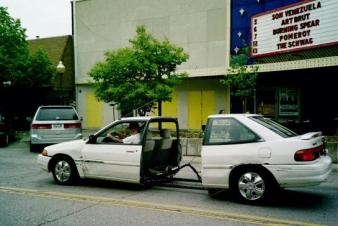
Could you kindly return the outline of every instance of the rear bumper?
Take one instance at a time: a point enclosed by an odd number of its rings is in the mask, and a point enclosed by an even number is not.
[[[51,157],[47,156],[42,156],[44,155],[39,154],[37,160],[38,165],[44,170],[48,172],[49,172],[48,166],[49,164],[50,159],[51,161]]]
[[[67,137],[62,137],[56,138],[58,137],[52,138],[49,137],[47,138],[33,134],[31,135],[30,140],[31,144],[36,145],[46,145],[59,143],[69,141],[80,139],[82,139],[82,133],[79,133],[73,136]]]
[[[329,156],[324,156],[317,161],[313,164],[301,165],[265,165],[266,168],[270,170],[270,171],[274,176],[281,187],[285,188],[290,187],[297,187],[317,185],[327,180],[328,177],[331,172],[331,167],[332,161]]]

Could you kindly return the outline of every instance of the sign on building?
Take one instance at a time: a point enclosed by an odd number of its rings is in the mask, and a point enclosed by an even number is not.
[[[333,45],[338,45],[338,14],[338,0],[308,0],[294,4],[274,10],[258,14],[251,18],[251,57],[259,57],[304,50],[312,48],[318,48]]]

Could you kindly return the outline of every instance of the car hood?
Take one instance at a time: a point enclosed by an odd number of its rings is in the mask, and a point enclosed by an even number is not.
[[[69,141],[56,144],[48,146],[45,148],[47,151],[49,156],[52,156],[56,154],[62,154],[60,153],[67,154],[71,154],[75,152],[79,152],[83,147],[87,140],[72,140],[74,141]]]

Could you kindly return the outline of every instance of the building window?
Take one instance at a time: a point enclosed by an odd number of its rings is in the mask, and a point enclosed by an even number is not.
[[[299,116],[299,102],[300,104],[299,97],[299,90],[295,88],[280,88],[279,91],[279,115],[282,116]]]

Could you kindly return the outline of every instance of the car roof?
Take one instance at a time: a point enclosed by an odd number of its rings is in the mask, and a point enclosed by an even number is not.
[[[69,105],[43,105],[38,108],[73,108],[73,106]]]
[[[147,121],[155,119],[159,119],[163,120],[167,119],[171,120],[175,120],[178,118],[172,117],[156,116],[138,116],[134,117],[125,117],[120,119],[120,121]]]
[[[257,114],[244,113],[242,114],[217,114],[208,116],[208,118],[220,118],[229,117],[240,118],[254,116],[262,116]]]
[[[151,120],[157,120],[155,119],[166,121],[166,120],[173,121],[177,121],[177,119],[176,117],[172,117],[154,116],[139,116],[135,117],[126,117],[119,119],[118,119],[114,121],[109,124],[108,124],[96,132],[94,135],[98,134],[110,127],[112,125],[116,123],[125,122],[130,122],[134,121],[141,122],[139,121],[147,122]]]

